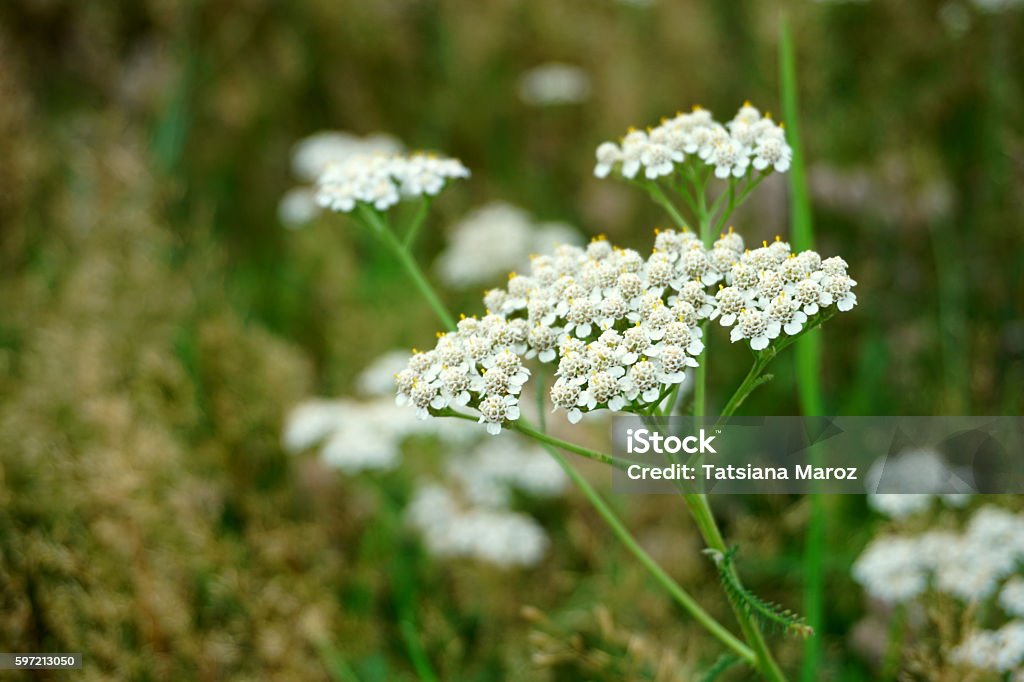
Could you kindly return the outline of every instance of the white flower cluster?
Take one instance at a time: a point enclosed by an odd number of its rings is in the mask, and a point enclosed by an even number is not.
[[[318,132],[301,140],[293,146],[291,158],[293,172],[299,179],[311,183],[315,183],[323,171],[333,163],[340,163],[353,156],[382,154],[391,155],[402,153],[404,146],[398,139],[385,133],[376,133],[361,137],[348,132],[327,130]]]
[[[843,259],[836,257],[823,260],[813,250],[791,255],[788,243],[780,241],[746,252],[741,237],[730,230],[708,251],[692,232],[657,231],[654,252],[645,260],[637,251],[616,248],[600,238],[581,248],[562,244],[550,255],[533,257],[529,275],[511,274],[506,288],[485,292],[486,317],[461,319],[456,331],[441,335],[435,349],[416,354],[395,378],[399,404],[413,404],[421,418],[444,408],[475,408],[491,434],[500,432],[502,424],[519,419],[519,394],[530,373],[522,361],[536,357],[543,362],[557,361],[556,378],[549,395],[556,410],[565,410],[571,423],[579,421],[583,413],[604,408],[631,411],[659,403],[684,377],[704,348],[701,321],[715,318],[724,326],[732,326],[731,341],[747,340],[753,349],[762,350],[782,332],[797,335],[812,316],[833,305],[845,312],[857,303]],[[706,287],[722,282],[717,295],[710,295]]]
[[[428,549],[442,557],[471,557],[502,566],[528,566],[540,561],[549,543],[545,531],[533,518],[510,509],[515,491],[536,498],[550,498],[563,494],[569,482],[562,468],[541,449],[522,438],[490,439],[467,421],[453,419],[422,421],[389,398],[381,399],[381,376],[400,359],[403,367],[409,354],[395,351],[383,354],[358,377],[358,386],[367,399],[311,400],[294,407],[287,418],[282,439],[286,451],[299,452],[321,444],[320,457],[325,463],[351,476],[367,470],[392,470],[400,464],[403,441],[413,436],[436,438],[450,456],[442,475],[443,484],[423,483],[405,513],[410,522],[422,535]],[[387,392],[391,392],[389,376]]]
[[[753,350],[763,350],[784,331],[788,336],[800,333],[810,318],[833,306],[843,313],[850,310],[858,303],[853,289],[858,283],[847,275],[847,262],[837,255],[823,260],[817,252],[809,250],[793,254],[789,245],[778,238],[772,243],[763,242],[762,247],[739,254],[743,239],[731,231],[717,241],[712,250],[704,254],[706,268],[701,278],[703,282],[725,280],[714,297],[710,317],[731,328],[730,338],[732,342],[747,340]]]
[[[951,659],[975,668],[1002,673],[1017,672],[1016,680],[1024,679],[1024,650],[1024,621],[1016,620],[1009,622],[997,630],[982,630],[971,633],[951,652]]]
[[[992,597],[1003,581],[1018,572],[1018,564],[1024,560],[1024,517],[990,505],[977,511],[961,534],[943,531],[930,531],[918,536],[883,536],[875,539],[858,558],[853,568],[853,576],[871,596],[889,603],[900,603],[912,600],[930,588],[966,602],[972,602]],[[1003,604],[1009,603],[1008,612],[1018,605],[1018,588],[1008,586],[1009,592]]]
[[[392,399],[361,400],[346,398],[335,400],[312,399],[295,407],[287,416],[282,441],[283,447],[290,452],[300,452],[321,444],[320,455],[325,463],[350,475],[371,470],[392,470],[400,463],[402,442],[412,435],[431,435],[450,443],[466,443],[474,437],[467,425],[451,420],[437,420],[427,423],[418,420],[407,410],[396,407]]]
[[[322,172],[332,163],[341,163],[353,155],[396,154],[403,152],[403,145],[398,139],[384,133],[377,133],[362,137],[343,131],[321,131],[299,141],[293,148],[291,158],[293,173],[303,184],[289,190],[280,200],[278,206],[278,216],[283,225],[292,229],[297,228],[313,220],[321,211],[316,201],[316,190],[309,185],[316,182]]]
[[[548,252],[561,243],[573,243],[579,241],[578,232],[564,223],[536,223],[524,209],[501,202],[493,202],[473,210],[451,228],[448,237],[448,245],[434,264],[440,277],[449,286],[461,287],[491,284],[511,270],[526,267],[531,254]]]
[[[361,202],[383,211],[395,205],[403,198],[437,195],[451,179],[469,177],[469,170],[458,160],[425,153],[416,153],[409,155],[354,155],[341,162],[329,165],[319,177],[316,199],[320,206],[336,212],[350,212]]]
[[[282,436],[282,445],[287,452],[298,453],[319,445],[322,461],[350,475],[369,470],[392,470],[400,463],[401,447],[404,440],[415,435],[433,436],[453,448],[468,448],[478,437],[478,431],[470,425],[456,420],[434,420],[424,423],[407,410],[395,405],[393,398],[393,374],[408,362],[409,352],[396,350],[385,353],[372,362],[356,379],[360,398],[350,397],[332,400],[312,399],[297,405],[287,415]]]
[[[969,500],[971,495],[966,492],[946,492],[967,475],[946,463],[938,452],[930,449],[912,449],[893,456],[878,459],[872,465],[865,477],[869,505],[881,514],[894,519],[903,519],[929,509],[936,498],[949,506],[962,508]],[[896,490],[902,489],[930,490],[935,492],[907,493],[877,492],[881,489]],[[964,483],[962,490],[970,490]]]
[[[507,510],[482,507],[463,507],[447,489],[439,485],[427,484],[418,490],[406,511],[406,517],[410,525],[422,535],[428,551],[440,557],[451,558],[466,557],[488,562],[503,567],[532,566],[541,560],[549,544],[546,534],[535,520],[524,514]]]
[[[558,463],[539,447],[525,445],[517,439],[497,439],[488,439],[467,456],[451,458],[448,467],[448,474],[459,483],[467,498],[475,504],[491,507],[504,507],[510,503],[513,489],[539,498],[554,497],[564,492],[568,483],[568,478]]]
[[[652,180],[672,174],[693,158],[713,168],[717,178],[743,178],[751,169],[761,172],[788,171],[792,157],[792,150],[786,141],[783,127],[748,103],[743,105],[732,120],[724,124],[715,121],[710,111],[695,107],[692,112],[678,114],[645,131],[630,129],[619,143],[603,142],[596,150],[595,176],[603,178],[615,170],[627,179],[636,178],[642,171],[645,178]]]

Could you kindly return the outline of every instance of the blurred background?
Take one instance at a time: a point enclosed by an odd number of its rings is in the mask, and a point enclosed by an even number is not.
[[[453,309],[479,313],[480,290],[503,281],[503,272],[451,272],[474,249],[467,221],[490,218],[523,235],[525,254],[552,234],[583,240],[598,234],[645,252],[664,217],[638,191],[592,175],[595,145],[699,103],[727,120],[745,99],[777,115],[780,109],[777,50],[780,12],[786,11],[796,42],[801,118],[819,252],[848,260],[861,304],[825,327],[823,381],[827,411],[839,414],[1021,414],[1024,377],[1024,49],[1024,3],[1007,0],[804,2],[613,0],[379,0],[180,0],[110,1],[13,0],[0,10],[0,651],[83,651],[86,679],[431,679],[479,680],[692,679],[713,664],[720,650],[654,587],[579,496],[488,472],[488,495],[499,497],[503,527],[534,544],[530,556],[444,551],[413,518],[416,501],[448,484],[452,456],[496,459],[466,435],[406,428],[357,462],[348,446],[369,436],[344,430],[354,422],[394,424],[365,369],[390,350],[432,345],[436,324],[395,263],[342,215],[317,215],[293,189],[309,185],[299,141],[321,131],[343,131],[318,145],[379,144],[440,151],[462,160],[474,174],[439,197],[416,249]],[[896,679],[883,630],[862,627],[873,607],[850,576],[850,564],[887,519],[853,497],[828,500],[823,679]],[[762,497],[715,499],[728,538],[742,546],[747,583],[762,596],[800,610],[806,500]],[[730,617],[695,532],[677,499],[614,499],[643,546],[715,615]],[[788,234],[786,177],[774,175],[732,221],[749,243]],[[776,378],[743,406],[748,414],[799,412],[790,356],[775,366]],[[721,404],[748,368],[742,349],[726,349],[715,362],[711,399]],[[783,667],[799,670],[802,644],[773,636]],[[950,669],[907,665],[913,679],[963,679]],[[923,626],[899,646],[936,645]],[[327,434],[335,435],[321,456],[300,452]],[[608,485],[607,471],[581,467],[599,487]]]

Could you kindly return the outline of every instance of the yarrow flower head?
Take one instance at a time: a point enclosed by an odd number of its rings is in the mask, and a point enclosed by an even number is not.
[[[597,148],[594,172],[597,177],[606,177],[614,170],[629,180],[637,177],[641,169],[648,180],[674,174],[677,169],[691,160],[713,168],[717,178],[742,178],[753,169],[761,173],[788,171],[792,157],[792,150],[786,141],[783,127],[746,102],[732,120],[724,124],[716,122],[709,111],[696,107],[689,113],[679,113],[675,117],[663,119],[660,124],[645,131],[630,130],[620,142],[603,142]]]
[[[453,332],[441,335],[435,349],[415,355],[396,377],[399,404],[411,404],[422,418],[446,409],[473,409],[492,434],[519,418],[519,397],[531,371],[523,364],[533,358],[556,365],[549,396],[556,411],[565,411],[570,422],[578,422],[585,413],[601,409],[638,412],[662,401],[683,381],[704,350],[702,322],[714,318],[732,329],[732,341],[746,340],[755,351],[767,348],[780,334],[793,335],[821,320],[826,308],[856,303],[843,259],[822,260],[815,252],[792,255],[788,244],[779,241],[745,253],[743,239],[733,232],[723,235],[709,251],[691,231],[658,230],[653,251],[646,259],[634,250],[614,247],[601,237],[584,248],[562,244],[550,254],[532,257],[529,274],[511,273],[506,287],[485,292],[486,316],[462,319]],[[797,287],[809,288],[809,294],[799,298]],[[716,296],[707,291],[714,283],[721,288]]]
[[[415,153],[410,155],[360,154],[349,157],[342,162],[329,165],[319,177],[316,199],[320,206],[336,212],[352,212],[358,204],[367,204],[378,210],[386,210],[405,198],[437,195],[451,179],[469,177],[469,170],[458,160],[425,153]]]
[[[871,596],[889,603],[902,603],[912,600],[930,589],[952,596],[965,603],[984,601],[998,594],[1000,603],[1009,614],[1014,615],[1023,607],[1018,593],[1019,578],[1008,581],[1003,593],[999,593],[1001,583],[1019,571],[1018,566],[1024,558],[1024,516],[993,506],[986,506],[977,511],[961,533],[935,530],[916,536],[881,536],[872,541],[854,564],[853,575]]]

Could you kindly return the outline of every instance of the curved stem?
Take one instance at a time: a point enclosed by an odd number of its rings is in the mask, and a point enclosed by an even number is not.
[[[675,206],[656,182],[649,181],[644,184],[653,200],[664,208],[669,214],[676,225],[681,229],[686,229],[688,224]]]
[[[402,240],[403,247],[407,249],[411,249],[420,229],[425,221],[432,203],[432,198],[428,195],[422,199],[412,220]]]
[[[675,581],[669,576],[637,542],[614,512],[584,477],[576,471],[558,450],[562,449],[596,461],[616,466],[620,463],[629,464],[610,455],[585,448],[551,436],[536,429],[523,418],[512,423],[509,427],[535,440],[553,457],[588,500],[610,528],[618,540],[625,546],[680,605],[704,627],[745,661],[753,666],[757,662],[754,652],[740,641],[711,616]],[[475,417],[449,409],[438,412],[439,416],[448,416],[466,420],[476,421]]]
[[[515,430],[543,443],[565,450],[614,467],[621,470],[628,468],[632,463],[609,454],[589,449],[549,435],[533,428],[521,419],[512,426]]]
[[[756,667],[766,679],[776,682],[785,682],[786,678],[771,654],[760,628],[754,619],[739,605],[730,600],[735,615],[746,640],[757,658]],[[711,511],[706,495],[702,494],[690,494],[683,497],[708,547],[723,553],[729,552],[724,539]],[[739,578],[734,566],[730,565],[727,569],[735,580],[739,584]]]
[[[364,204],[359,204],[357,208],[359,215],[383,241],[390,249],[402,265],[423,296],[447,330],[452,331],[456,329],[455,321],[433,288],[426,279],[418,265],[406,246],[401,243],[391,230],[384,219],[373,209]]]
[[[723,229],[734,210],[740,206],[754,189],[770,174],[770,170],[760,171],[758,176],[748,182],[737,198],[731,185],[730,184],[729,201],[725,211],[722,214],[715,222],[715,230],[719,231]]]
[[[767,360],[765,354],[756,358],[745,378],[726,404],[721,411],[718,424],[716,426],[720,424],[722,420],[732,416],[745,399],[761,382],[759,378],[761,374],[774,355],[774,352]]]
[[[754,666],[757,661],[755,651],[748,647],[711,616],[675,581],[664,571],[636,541],[607,504],[585,478],[576,471],[564,457],[552,447],[548,447],[549,452],[595,508],[620,542],[625,546],[671,596],[681,606],[710,633],[718,639],[747,663]]]
[[[621,470],[625,470],[633,463],[616,457],[612,455],[591,449],[557,438],[535,428],[527,421],[521,418],[513,422],[508,423],[507,428],[513,429],[546,445],[555,447],[584,457],[600,463],[610,465]],[[437,416],[448,416],[470,421],[479,421],[476,417],[448,408],[437,412]]]

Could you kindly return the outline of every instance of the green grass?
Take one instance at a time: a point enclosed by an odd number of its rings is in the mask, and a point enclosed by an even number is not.
[[[779,58],[781,94],[783,116],[793,153],[792,165],[788,175],[790,198],[790,223],[792,247],[798,251],[814,248],[814,230],[799,123],[798,89],[795,51],[786,16],[780,19]],[[805,641],[802,678],[808,682],[818,679],[821,662],[824,579],[822,561],[824,549],[824,510],[821,495],[810,495],[811,511],[805,546],[804,567],[805,578],[804,597],[804,610],[808,622],[817,634]],[[821,332],[813,332],[806,335],[795,344],[795,367],[801,410],[804,415],[822,415],[824,411],[821,383]]]

